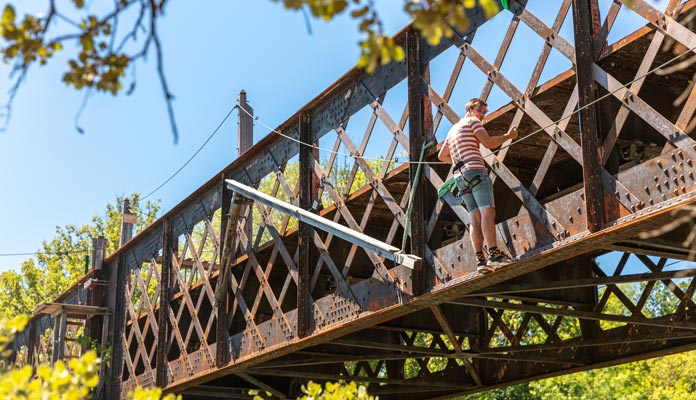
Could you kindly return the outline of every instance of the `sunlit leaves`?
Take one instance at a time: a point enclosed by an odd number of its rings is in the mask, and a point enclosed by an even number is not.
[[[0,22],[3,26],[8,25],[14,24],[15,18],[15,11],[13,7],[9,4],[7,4],[4,9],[3,12]]]
[[[350,17],[358,21],[358,30],[368,37],[359,43],[361,53],[357,64],[369,73],[393,61],[402,61],[404,57],[404,49],[395,43],[383,30],[382,23],[375,7],[375,2],[370,0],[354,0],[350,3],[342,0],[272,0],[278,2],[282,2],[287,9],[298,10],[306,6],[314,17],[322,20],[329,21],[342,12],[350,9]],[[495,0],[434,0],[426,2],[419,0],[404,0],[403,9],[414,21],[414,27],[420,31],[424,39],[431,45],[438,45],[443,38],[451,38],[457,31],[462,32],[466,31],[471,23],[467,12],[476,9],[480,10],[486,19],[490,19],[500,11],[498,4]]]
[[[365,68],[368,73],[373,72],[379,66],[388,64],[393,61],[402,61],[405,55],[402,47],[395,44],[392,38],[387,37],[383,35],[376,35],[370,32],[367,40],[360,43],[361,53],[357,65],[362,68]]]
[[[16,13],[13,7],[9,4],[4,7],[2,15],[0,19],[0,35],[7,44],[0,47],[4,62],[9,62],[17,59],[20,65],[25,67],[36,61],[41,65],[45,65],[49,58],[53,56],[54,52],[60,50],[62,47],[54,42],[45,42],[45,31],[44,20],[28,15],[22,21],[17,24],[16,17]]]
[[[309,381],[305,387],[303,384],[302,391],[305,395],[297,399],[302,400],[372,400],[376,398],[368,394],[366,387],[361,385],[359,386],[354,382],[344,383],[346,382],[327,382],[323,388],[320,384]]]
[[[143,389],[142,387],[137,387],[134,392],[128,394],[128,399],[133,400],[181,400],[183,396],[179,395],[168,394],[162,398],[162,390],[158,388]]]

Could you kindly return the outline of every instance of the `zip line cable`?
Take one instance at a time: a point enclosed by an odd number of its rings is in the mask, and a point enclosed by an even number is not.
[[[227,114],[222,120],[217,127],[189,159],[175,172],[172,175],[156,188],[146,195],[141,198],[141,200],[145,200],[156,192],[168,183],[190,163],[207,144],[220,129],[232,113],[236,108],[243,109],[236,104]]]
[[[184,169],[199,153],[208,143],[220,129],[232,113],[238,106],[234,105],[218,125],[216,128],[203,143],[183,165],[159,186],[140,199],[145,200],[163,187]],[[82,250],[78,250],[62,252],[40,252],[8,253],[0,253],[0,257],[8,257],[33,256],[44,255],[48,256],[55,255],[62,256],[60,255],[79,254],[89,252],[89,250],[83,249]]]

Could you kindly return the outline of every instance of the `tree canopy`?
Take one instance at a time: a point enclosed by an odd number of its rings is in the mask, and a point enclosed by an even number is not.
[[[104,216],[93,216],[91,224],[58,226],[54,238],[49,241],[44,241],[37,255],[22,263],[20,272],[9,270],[0,274],[0,313],[7,316],[30,315],[37,303],[51,301],[66,290],[85,273],[86,257],[90,254],[92,237],[104,236],[107,240],[107,255],[119,247],[121,223],[121,206],[125,197],[118,196],[113,204],[106,205]],[[131,211],[138,217],[135,229],[138,233],[153,221],[159,209],[158,204],[149,201],[141,205],[139,194],[131,195]]]

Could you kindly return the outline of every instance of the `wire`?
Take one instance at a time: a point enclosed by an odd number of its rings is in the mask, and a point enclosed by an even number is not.
[[[227,114],[222,120],[217,127],[196,151],[182,166],[160,185],[149,193],[141,198],[141,200],[144,200],[155,193],[169,182],[191,162],[196,156],[207,144],[220,129],[235,109],[243,109],[236,104]]]
[[[81,250],[77,250],[61,252],[60,251],[56,252],[37,252],[15,253],[0,253],[0,257],[28,256],[40,255],[53,256],[66,256],[70,254],[82,254],[90,251],[91,250],[82,249]]]
[[[570,118],[577,113],[607,98],[620,90],[626,89],[635,82],[642,79],[673,62],[690,52],[695,51],[696,45],[673,57],[656,67],[626,83],[621,85],[616,89],[575,110],[568,115],[562,117],[546,126],[540,128],[535,131],[493,151],[484,158],[494,155],[507,148],[539,133],[544,131],[549,128],[557,125],[562,121]],[[256,116],[253,115],[243,108],[237,105],[238,108],[257,121],[268,130],[294,142],[326,153],[370,161],[377,161],[382,162],[386,160],[380,159],[364,157],[357,155],[344,153],[330,149],[323,148],[310,143],[305,143],[300,140],[285,134],[273,128],[266,124]],[[423,164],[434,165],[449,164],[449,163],[438,161],[412,161],[404,160],[403,164]]]

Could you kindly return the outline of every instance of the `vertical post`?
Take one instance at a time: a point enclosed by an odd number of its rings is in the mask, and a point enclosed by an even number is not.
[[[54,316],[53,346],[52,356],[51,361],[51,365],[55,364],[56,361],[62,361],[64,356],[65,342],[65,336],[67,324],[67,313],[61,309],[59,313]]]
[[[134,227],[136,220],[136,216],[131,212],[129,199],[123,199],[122,222],[120,242],[120,246],[122,246],[128,241],[132,238],[133,227]]]
[[[309,224],[299,221],[299,237],[298,241],[299,251],[298,267],[297,314],[297,333],[300,338],[310,335],[312,314],[311,307],[310,274],[311,266],[314,259],[313,229]],[[299,207],[304,210],[311,210],[313,201],[313,148],[301,143],[313,143],[311,128],[311,120],[309,114],[305,113],[300,115],[299,128],[300,143],[299,154]]]
[[[120,254],[114,264],[110,265],[111,269],[109,287],[110,294],[109,303],[113,305],[113,325],[112,323],[113,331],[111,335],[112,345],[112,361],[109,373],[109,383],[105,397],[106,399],[119,398],[120,394],[124,359],[125,346],[124,339],[126,312],[126,286],[129,272],[124,253]]]
[[[253,131],[254,111],[247,101],[247,95],[245,91],[241,90],[238,97],[239,112],[238,131],[238,157],[252,147],[253,143]],[[245,224],[244,232],[249,241],[252,241],[253,226],[252,225],[251,208],[249,208],[249,216],[246,221]],[[223,183],[223,191],[225,191],[224,182]],[[227,203],[223,202],[225,204],[229,204],[229,197]],[[223,201],[226,199],[223,196]]]
[[[226,350],[226,346],[229,339],[228,324],[229,324],[228,307],[228,296],[226,295],[227,275],[226,269],[224,266],[224,257],[226,252],[229,251],[226,246],[229,240],[228,236],[227,227],[230,221],[230,209],[232,198],[232,192],[226,188],[225,181],[226,178],[223,172],[221,176],[220,189],[222,193],[221,214],[221,221],[219,241],[220,261],[221,266],[217,278],[215,290],[216,290],[216,302],[215,306],[216,312],[216,365],[219,369],[229,362],[228,352]],[[225,292],[224,297],[221,293]]]
[[[36,353],[36,349],[38,344],[38,338],[36,332],[36,322],[32,319],[30,319],[27,328],[25,328],[29,330],[28,338],[27,353],[27,364],[32,366],[35,373],[38,363],[35,361],[38,357]]]
[[[410,161],[409,174],[412,188],[410,222],[411,254],[425,259],[425,195],[423,173],[417,174],[421,153],[432,128],[432,119],[431,104],[427,95],[427,83],[429,76],[427,64],[422,61],[421,54],[422,39],[420,33],[411,27],[407,34],[407,68],[409,123],[409,135]],[[427,292],[428,280],[425,275],[427,270],[423,262],[420,267],[413,270],[413,286],[415,294]]]
[[[104,279],[105,274],[103,270],[103,262],[105,258],[106,250],[106,240],[104,236],[100,236],[92,239],[91,263],[92,277],[96,283],[90,287],[90,291],[88,295],[88,305],[101,307],[105,306]],[[88,318],[88,335],[93,340],[98,340],[103,347],[107,344],[102,334],[104,327],[108,327],[108,316],[100,315],[101,316]]]
[[[593,74],[594,54],[593,44],[599,30],[599,11],[597,0],[573,0],[574,33],[576,54],[576,73],[579,92],[579,118],[583,158],[583,167],[584,191],[587,213],[587,224],[589,232],[595,232],[604,228],[604,192],[601,177],[600,133],[598,107],[594,102],[597,98],[598,88]]]
[[[241,90],[238,97],[238,104],[240,108],[239,114],[238,131],[238,157],[253,146],[253,108],[248,104],[246,92],[245,90]]]
[[[221,232],[221,265],[215,292],[215,307],[217,314],[216,341],[216,366],[220,368],[229,362],[230,356],[228,349],[229,334],[228,327],[229,306],[228,281],[232,260],[235,256],[234,251],[234,246],[237,239],[238,220],[245,200],[238,193],[233,193],[227,209],[228,213],[226,220],[227,222],[224,228]]]
[[[104,258],[105,260],[106,246],[107,242],[104,236],[100,236],[92,239],[92,244],[91,261],[92,259],[91,269],[97,271],[101,271],[102,269]]]
[[[172,266],[172,238],[170,224],[170,219],[164,218],[162,228],[163,232],[161,273],[158,318],[157,353],[156,386],[164,389],[168,384],[168,359],[167,361],[168,340],[170,328],[169,320],[170,294],[170,286],[171,284],[170,273]]]

